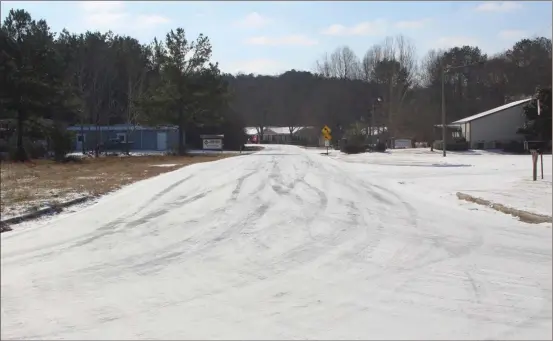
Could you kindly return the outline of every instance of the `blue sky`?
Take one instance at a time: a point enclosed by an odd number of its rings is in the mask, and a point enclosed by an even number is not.
[[[505,50],[522,37],[545,36],[551,38],[552,30],[552,1],[532,2],[425,2],[327,1],[323,2],[249,1],[240,2],[190,1],[153,2],[139,1],[126,2],[2,1],[0,6],[2,21],[11,8],[26,9],[36,19],[44,18],[55,32],[61,31],[64,27],[73,32],[82,32],[89,30],[112,31],[116,33],[130,35],[145,43],[149,42],[155,37],[163,37],[171,29],[183,26],[189,39],[195,39],[200,32],[210,37],[214,49],[213,60],[218,61],[225,72],[277,73],[294,68],[298,70],[312,70],[316,60],[325,52],[331,52],[339,46],[348,45],[361,58],[369,47],[380,42],[387,36],[402,34],[411,39],[417,49],[418,56],[422,57],[428,50],[466,44],[479,46],[484,52],[491,54]]]

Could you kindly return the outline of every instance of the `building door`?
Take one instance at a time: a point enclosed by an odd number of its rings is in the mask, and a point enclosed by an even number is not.
[[[167,149],[167,133],[165,132],[158,132],[157,135],[157,150],[163,151]]]
[[[82,150],[83,146],[85,142],[85,137],[87,137],[83,134],[77,134],[76,137],[76,150],[78,151]]]

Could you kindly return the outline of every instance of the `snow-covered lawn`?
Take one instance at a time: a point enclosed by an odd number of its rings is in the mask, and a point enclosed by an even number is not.
[[[405,149],[403,150],[391,150],[386,153],[368,153],[348,155],[335,151],[331,151],[331,158],[349,163],[350,170],[355,172],[359,175],[376,179],[381,178],[394,179],[411,190],[422,194],[429,193],[434,193],[439,196],[456,200],[455,193],[460,192],[468,194],[507,206],[540,214],[552,215],[552,160],[551,155],[544,155],[543,159],[544,167],[544,178],[542,181],[538,167],[538,181],[532,181],[532,164],[530,155],[511,155],[482,151],[460,152],[449,152],[445,158],[440,151],[431,152],[427,149]]]
[[[176,164],[158,164],[154,165],[150,165],[153,167],[173,167],[178,165]]]
[[[24,225],[1,235],[1,339],[509,339],[552,339],[552,228],[520,222],[510,216],[490,210],[471,210],[441,196],[455,188],[440,183],[471,171],[478,172],[479,167],[430,167],[442,159],[422,155],[418,167],[396,165],[415,161],[416,155],[385,155],[372,157],[388,165],[363,165],[365,156],[356,156],[361,163],[349,163],[293,146],[269,146],[257,153],[189,166],[126,186],[82,210],[61,215],[46,222]],[[446,162],[453,164],[476,164],[468,157],[451,155]],[[510,163],[497,161],[498,174]],[[503,180],[488,173],[488,181]]]
[[[207,154],[211,155],[224,154],[239,154],[241,151],[223,150],[225,151],[211,150],[199,150],[193,149],[186,152],[190,155],[203,154],[201,155]],[[128,156],[154,156],[168,155],[169,151],[145,150],[131,150]],[[74,156],[81,157],[83,156],[82,152],[73,152],[66,155],[70,156]],[[116,150],[112,153],[116,153],[123,157],[128,155]]]

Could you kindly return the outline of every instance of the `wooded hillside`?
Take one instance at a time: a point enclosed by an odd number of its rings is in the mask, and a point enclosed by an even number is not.
[[[72,33],[65,30],[59,33],[52,32],[45,20],[36,20],[23,10],[11,10],[0,29],[0,97],[1,119],[14,123],[10,129],[24,133],[18,134],[19,158],[24,159],[23,137],[31,135],[36,122],[47,121],[59,130],[68,125],[89,124],[104,125],[120,123],[143,124],[176,124],[182,129],[210,128],[238,131],[244,126],[275,126],[329,125],[332,129],[368,119],[375,99],[381,97],[375,109],[375,122],[387,126],[391,134],[426,140],[432,140],[432,125],[440,122],[442,66],[453,67],[478,63],[474,66],[449,70],[445,79],[448,121],[453,121],[503,104],[509,101],[533,95],[537,89],[550,87],[552,71],[551,40],[542,37],[521,40],[503,53],[491,56],[486,54],[476,46],[461,46],[442,51],[429,51],[422,60],[417,60],[414,46],[406,36],[390,37],[373,46],[368,46],[364,56],[357,56],[346,46],[336,48],[316,61],[316,69],[309,72],[291,70],[277,76],[224,74],[211,56],[213,47],[207,36],[187,37],[183,28],[172,29],[163,39],[155,40],[150,44],[142,44],[134,38],[107,32]],[[180,151],[184,151],[185,141],[180,141]],[[235,138],[241,140],[240,133],[235,133]]]

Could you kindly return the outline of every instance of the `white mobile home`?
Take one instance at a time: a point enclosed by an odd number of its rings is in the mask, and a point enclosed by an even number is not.
[[[523,136],[517,133],[518,128],[522,127],[525,121],[523,109],[523,106],[531,100],[531,98],[512,102],[504,105],[451,123],[451,126],[459,126],[471,149],[491,149],[498,148],[503,144],[513,141],[519,141],[523,140]]]

